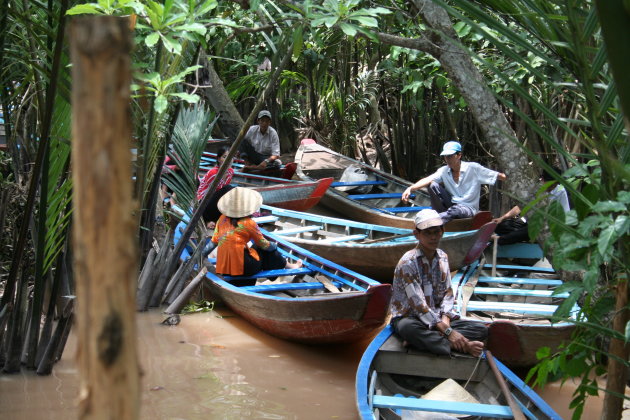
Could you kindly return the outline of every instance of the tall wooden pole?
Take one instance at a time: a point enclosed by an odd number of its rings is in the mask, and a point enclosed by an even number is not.
[[[127,21],[121,18],[109,17],[76,18],[71,24],[69,36],[71,47],[73,85],[72,96],[72,154],[74,197],[74,227],[73,232],[77,302],[78,365],[80,374],[79,419],[99,419],[136,420],[139,413],[139,370],[136,344],[135,295],[137,272],[137,231],[133,217],[131,158],[130,148],[132,132],[130,106],[130,53],[132,45]]]

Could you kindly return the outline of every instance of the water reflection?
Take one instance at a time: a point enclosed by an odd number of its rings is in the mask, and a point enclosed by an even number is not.
[[[317,347],[291,343],[268,336],[222,307],[218,311],[184,316],[178,326],[160,326],[164,316],[156,311],[138,314],[139,358],[142,370],[141,419],[197,420],[222,419],[357,419],[354,401],[354,377],[357,365],[368,341],[347,345]],[[76,343],[72,335],[62,359],[56,365],[51,376],[39,377],[32,372],[10,375],[0,375],[0,419],[23,420],[43,419],[64,420],[77,417],[76,403],[78,384],[75,359]],[[568,407],[572,388],[565,386],[559,391],[555,383],[541,393],[564,418],[570,418]],[[601,411],[601,400],[591,399],[583,418],[598,418]]]

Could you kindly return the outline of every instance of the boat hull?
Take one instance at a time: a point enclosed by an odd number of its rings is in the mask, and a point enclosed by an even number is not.
[[[422,418],[442,418],[446,415],[471,416],[482,418],[512,417],[513,413],[501,391],[501,387],[486,357],[478,358],[457,354],[449,356],[439,356],[417,351],[403,345],[402,340],[394,334],[391,326],[387,326],[374,338],[363,354],[357,370],[355,386],[356,403],[360,418],[366,420],[400,418],[415,418],[414,413],[421,413]],[[522,410],[532,415],[528,418],[559,420],[561,417],[539,396],[501,362],[495,358],[498,374],[504,379],[506,388],[518,402]],[[463,393],[469,395],[464,400],[461,392],[452,392],[440,395],[430,392],[438,385],[442,385],[443,380],[448,380],[450,389],[455,382],[466,389]]]
[[[388,285],[371,286],[366,293],[326,298],[315,298],[277,299],[241,292],[237,289],[215,281],[209,281],[208,286],[212,293],[220,297],[227,306],[254,325],[273,336],[287,340],[311,344],[347,343],[363,339],[373,333],[384,324],[388,311],[388,304],[391,292]]]

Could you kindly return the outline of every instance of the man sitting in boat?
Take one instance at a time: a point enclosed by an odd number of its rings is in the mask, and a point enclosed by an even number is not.
[[[414,220],[416,227],[414,235],[418,241],[417,247],[405,253],[397,265],[394,275],[391,308],[392,317],[391,324],[395,332],[410,345],[416,349],[442,355],[449,355],[454,350],[476,356],[481,354],[487,334],[487,327],[482,323],[460,319],[454,308],[454,298],[447,254],[437,247],[444,233],[443,222],[436,210],[426,209],[420,211]]]
[[[265,109],[259,112],[257,121],[258,125],[252,125],[247,132],[240,147],[241,157],[246,154],[247,160],[245,168],[246,171],[259,171],[274,168],[280,168],[281,164],[280,157],[280,144],[279,137],[275,129],[270,126],[271,122],[271,113]]]
[[[480,188],[482,184],[494,185],[497,179],[503,181],[507,178],[505,174],[487,168],[475,162],[462,161],[462,148],[460,143],[456,141],[449,141],[444,144],[441,154],[445,158],[446,165],[441,167],[434,173],[420,180],[405,190],[402,196],[402,200],[408,200],[412,192],[428,186],[429,194],[431,198],[431,205],[433,209],[439,212],[444,224],[453,219],[473,217],[479,210]]]
[[[217,222],[214,234],[211,240],[217,247],[216,273],[237,276],[250,276],[262,270],[269,270],[287,268],[298,268],[302,266],[302,260],[290,264],[277,250],[277,243],[269,241],[265,238],[251,215],[259,210],[262,203],[262,197],[259,192],[241,187],[235,187],[218,200],[218,208],[222,214]],[[251,247],[247,246],[250,241],[255,244]]]

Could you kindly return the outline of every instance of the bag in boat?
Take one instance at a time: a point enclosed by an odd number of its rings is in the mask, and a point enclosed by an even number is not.
[[[355,164],[352,164],[345,169],[339,181],[344,182],[350,183],[366,181],[370,180],[370,178],[360,166]],[[370,192],[373,187],[372,185],[363,185],[361,186],[346,186],[338,187],[337,190],[346,192],[351,191],[356,194],[365,194]]]

